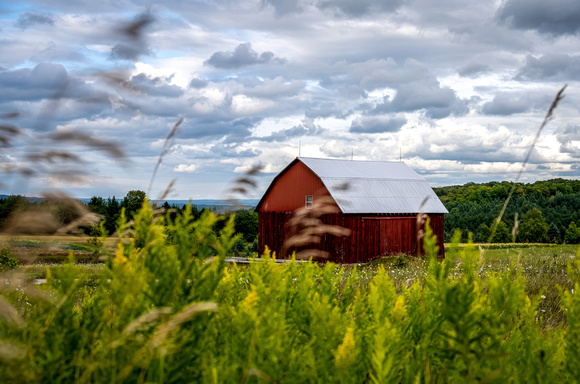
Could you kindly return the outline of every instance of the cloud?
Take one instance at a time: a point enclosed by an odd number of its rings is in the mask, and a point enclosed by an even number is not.
[[[263,52],[260,54],[253,50],[250,42],[244,43],[237,46],[234,51],[225,52],[221,51],[213,53],[209,59],[204,62],[204,65],[209,65],[217,68],[226,69],[237,69],[246,66],[258,64],[265,64],[271,62],[281,64],[285,63],[285,59],[274,58],[274,53],[269,51]]]
[[[191,173],[195,172],[198,168],[199,167],[195,164],[180,164],[174,168],[174,172],[183,173]]]
[[[395,12],[404,2],[403,0],[317,0],[312,2],[296,0],[261,0],[262,8],[269,6],[274,9],[276,17],[283,17],[292,14],[297,14],[313,10],[308,8],[312,5],[316,8],[323,11],[330,11],[333,15],[343,17],[361,17],[371,14]]]
[[[268,136],[255,138],[261,141],[276,142],[282,142],[287,141],[294,138],[305,136],[314,136],[319,135],[325,130],[314,123],[314,121],[310,119],[304,119],[301,124],[292,127],[292,128],[276,131],[272,133]]]
[[[576,125],[568,125],[558,129],[556,133],[556,138],[560,145],[560,152],[563,153],[569,154],[576,158],[580,157],[580,126]]]
[[[348,156],[350,158],[352,155],[355,148],[351,145],[343,141],[333,140],[324,142],[320,147],[320,150],[324,155],[335,158],[343,158]]]
[[[136,75],[131,78],[131,83],[140,91],[152,96],[156,96],[174,98],[180,97],[184,94],[183,90],[178,86],[170,84],[172,77],[150,77],[143,73]]]
[[[360,116],[352,121],[349,131],[352,133],[373,133],[396,132],[400,130],[402,126],[407,123],[407,119],[403,115],[393,117],[389,116]]]
[[[116,60],[123,60],[136,61],[142,56],[146,56],[153,55],[145,35],[148,28],[152,24],[154,20],[152,16],[148,14],[140,14],[134,20],[118,30],[118,36],[120,37],[120,41],[112,47],[110,54],[110,58]]]
[[[73,62],[83,62],[87,60],[87,57],[81,53],[61,46],[57,46],[54,42],[51,41],[47,43],[45,48],[35,53],[30,57],[30,61],[39,63],[42,62],[66,61]]]
[[[458,74],[462,77],[476,78],[477,77],[482,74],[486,73],[491,72],[491,68],[489,66],[482,64],[474,63],[470,63],[458,69]]]
[[[265,79],[253,87],[244,89],[245,95],[267,98],[276,98],[282,96],[292,96],[297,94],[305,88],[305,82],[297,80],[286,81],[281,75],[273,79]]]
[[[178,187],[181,198],[218,196],[236,168],[261,162],[280,171],[298,154],[298,139],[302,140],[301,155],[350,158],[354,148],[355,159],[398,160],[400,154],[439,184],[510,177],[500,173],[509,163],[520,163],[529,147],[530,114],[544,114],[558,85],[569,84],[564,101],[540,139],[533,156],[540,154],[549,170],[534,170],[536,177],[558,177],[580,158],[579,131],[574,128],[580,102],[580,51],[577,28],[570,24],[560,31],[547,24],[525,25],[526,11],[514,13],[514,5],[524,6],[524,1],[486,1],[467,4],[461,0],[370,1],[322,0],[217,0],[192,2],[186,7],[174,0],[162,2],[153,7],[155,22],[142,23],[141,15],[124,25],[126,15],[143,11],[137,2],[52,1],[49,8],[39,8],[33,0],[22,0],[17,9],[4,7],[0,44],[0,116],[16,109],[22,113],[18,119],[3,121],[29,131],[50,110],[50,126],[60,129],[80,129],[122,142],[135,168],[125,175],[105,161],[92,164],[116,186],[109,195],[146,186],[164,138],[181,115],[185,118],[175,146],[165,163],[168,179],[175,170],[195,169],[196,178],[181,175]],[[108,85],[98,74],[112,70],[126,72],[125,82],[138,92]],[[86,186],[84,196],[107,189],[97,182]],[[65,95],[56,102],[53,96],[66,84]],[[545,10],[544,19],[550,21],[557,10]],[[555,8],[568,2],[558,0],[548,3]],[[529,7],[544,9],[538,1],[532,0]],[[29,145],[23,137],[15,145]],[[574,15],[574,3],[568,9]]]
[[[223,158],[252,158],[260,154],[262,152],[256,149],[245,148],[240,145],[236,143],[219,143],[211,147],[210,151],[212,159],[216,157]]]
[[[527,112],[533,109],[545,109],[549,104],[551,100],[551,93],[523,92],[503,92],[496,95],[493,100],[484,104],[482,108],[482,113],[489,115],[498,115],[505,116],[514,114]]]
[[[55,22],[52,15],[48,14],[34,13],[26,12],[28,13],[21,14],[18,19],[17,24],[21,29],[26,29],[32,26],[37,25],[45,25],[54,26]]]
[[[538,58],[531,55],[527,55],[525,66],[521,68],[515,78],[518,80],[532,80],[561,81],[580,80],[580,55],[572,55],[556,53],[557,54],[545,54]]]
[[[469,111],[468,106],[468,101],[459,99],[453,89],[446,87],[441,87],[438,81],[434,79],[429,80],[413,82],[397,86],[396,96],[391,100],[389,96],[385,96],[383,102],[376,105],[374,109],[368,112],[369,115],[396,112],[410,112],[424,110],[427,117],[438,119],[446,117],[452,114],[458,116],[464,115]]]
[[[515,29],[532,30],[536,30],[541,33],[554,36],[561,35],[572,35],[577,34],[580,30],[580,3],[576,0],[552,0],[548,1],[540,0],[507,0],[499,9],[497,15],[498,19]]]
[[[0,94],[0,102],[5,101],[31,101],[52,98],[56,96],[68,98],[87,98],[96,96],[94,92],[89,85],[78,79],[70,76],[64,66],[60,64],[46,63],[41,63],[32,68],[26,68],[11,70],[0,72],[0,88],[2,91]]]
[[[350,16],[359,17],[371,13],[394,12],[403,4],[403,0],[325,0],[321,0],[316,3],[317,8],[324,10],[329,9],[346,16]]]
[[[274,8],[275,14],[278,17],[282,17],[289,14],[294,13],[300,13],[303,9],[302,5],[301,5],[299,0],[262,0],[262,7],[270,6]]]
[[[189,88],[198,89],[202,89],[208,86],[209,82],[203,78],[197,77],[192,78],[192,79],[189,84]]]
[[[349,110],[344,110],[338,103],[334,102],[326,101],[321,101],[323,102],[311,103],[306,107],[305,116],[313,119],[318,118],[322,118],[335,117],[341,119],[343,119],[353,113]]]

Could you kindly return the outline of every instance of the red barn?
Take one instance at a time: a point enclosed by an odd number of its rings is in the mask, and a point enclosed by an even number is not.
[[[341,213],[326,214],[320,218],[325,224],[341,226],[350,230],[352,235],[345,237],[324,235],[319,248],[330,255],[329,261],[340,263],[366,262],[381,256],[403,254],[415,255],[422,252],[417,240],[417,215],[422,212],[429,216],[432,229],[438,238],[439,256],[444,257],[443,236],[444,214],[448,212],[425,179],[401,162],[355,161],[298,157],[275,177],[255,209],[259,214],[259,253],[263,252],[266,246],[279,255],[285,240],[286,224],[296,210],[302,208],[311,209],[317,200],[327,196],[333,197]]]

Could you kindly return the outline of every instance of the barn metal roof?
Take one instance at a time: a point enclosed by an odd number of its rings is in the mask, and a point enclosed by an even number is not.
[[[425,179],[419,175],[404,163],[400,162],[355,161],[298,157],[298,159],[315,173],[321,180],[343,213],[449,213],[446,209]]]

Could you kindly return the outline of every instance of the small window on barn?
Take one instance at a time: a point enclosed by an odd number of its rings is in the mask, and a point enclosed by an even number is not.
[[[306,195],[305,198],[305,208],[308,209],[312,209],[313,207],[313,195]]]

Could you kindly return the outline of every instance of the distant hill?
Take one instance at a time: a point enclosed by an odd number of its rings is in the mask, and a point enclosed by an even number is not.
[[[157,205],[161,205],[167,202],[170,206],[175,205],[180,207],[189,203],[196,206],[200,209],[206,208],[213,209],[215,208],[218,212],[223,213],[229,211],[240,209],[246,209],[255,207],[259,200],[257,199],[241,199],[237,200],[235,205],[231,200],[219,199],[196,199],[194,200],[153,200]],[[40,202],[46,200],[45,198],[37,197],[26,197],[27,200],[34,203]],[[78,200],[86,204],[90,201],[90,198],[78,198]],[[10,197],[10,195],[0,194],[0,199],[4,199]]]
[[[518,221],[516,228],[520,237],[523,227],[531,223],[526,223],[526,214],[536,208],[542,212],[538,222],[547,224],[548,230],[543,239],[553,243],[570,242],[575,238],[572,232],[576,230],[576,223],[580,223],[580,180],[554,179],[529,183],[519,183],[515,184],[514,192],[505,212],[502,218],[505,241],[512,239],[511,231],[514,227],[516,216]],[[489,230],[500,212],[514,184],[510,182],[503,182],[473,183],[435,188],[434,190],[450,213],[445,216],[445,240],[449,241],[455,229],[459,229],[463,232],[464,240],[469,232],[473,233],[475,241],[485,242]],[[518,241],[524,241],[521,237]]]
[[[506,199],[514,183],[505,181],[502,182],[491,182],[478,184],[471,182],[461,185],[457,185],[433,188],[443,203],[450,202],[454,202],[479,201],[487,199]],[[537,181],[533,183],[517,183],[514,193],[515,196],[542,196],[547,198],[558,195],[572,195],[580,192],[580,180],[574,180],[558,178],[549,180]]]

